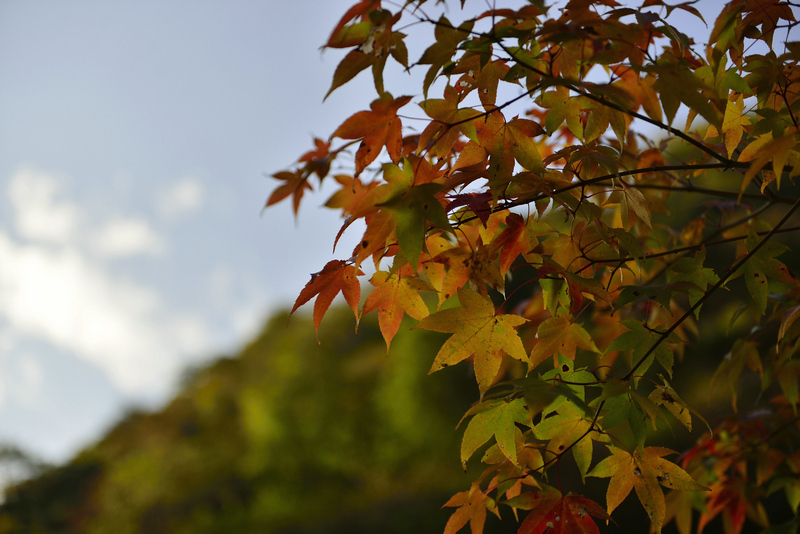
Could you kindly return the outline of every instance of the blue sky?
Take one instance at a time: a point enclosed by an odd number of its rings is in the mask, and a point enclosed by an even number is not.
[[[258,0],[6,0],[0,4],[0,307],[0,440],[12,441],[51,461],[64,460],[99,434],[128,406],[155,406],[167,399],[185,367],[235,350],[259,328],[268,314],[291,303],[310,276],[332,258],[331,245],[341,223],[335,213],[317,209],[327,196],[309,197],[296,223],[287,204],[261,211],[275,183],[264,176],[285,168],[311,146],[312,134],[324,137],[376,95],[366,74],[321,102],[342,52],[318,50],[335,23],[354,0],[295,0],[289,3]],[[340,244],[343,258],[360,236],[351,230]],[[394,94],[414,93],[413,84],[395,77],[404,87]],[[714,7],[714,0],[702,0],[700,7]],[[412,61],[422,51],[411,46]]]
[[[276,307],[289,305],[310,274],[331,257],[330,247],[339,223],[335,214],[313,209],[325,200],[314,198],[302,212],[313,216],[295,223],[287,205],[260,212],[274,183],[264,176],[287,166],[311,144],[312,134],[325,136],[358,107],[357,92],[335,95],[321,106],[336,63],[333,54],[319,52],[334,20],[349,6],[350,1],[141,1],[73,0],[57,2],[11,0],[0,5],[0,203],[0,439],[14,441],[51,460],[64,459],[106,427],[123,408],[140,405],[154,406],[166,398],[184,366],[237,348]]]

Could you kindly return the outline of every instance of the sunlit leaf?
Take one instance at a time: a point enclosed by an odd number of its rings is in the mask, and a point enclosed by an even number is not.
[[[475,373],[481,392],[485,392],[497,376],[503,356],[507,355],[522,361],[528,361],[527,355],[515,327],[527,322],[524,318],[514,315],[497,315],[493,304],[473,291],[461,288],[457,291],[461,307],[442,310],[423,319],[416,327],[429,330],[454,334],[445,343],[437,355],[429,372],[431,373],[460,362],[474,355]]]

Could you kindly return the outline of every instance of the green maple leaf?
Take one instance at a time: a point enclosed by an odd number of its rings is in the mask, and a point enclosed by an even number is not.
[[[705,294],[708,284],[716,284],[720,279],[712,269],[703,267],[706,254],[705,248],[701,248],[693,258],[683,258],[676,262],[670,269],[672,275],[671,278],[673,282],[689,282],[693,286],[688,286],[687,291],[690,303],[693,307]],[[700,307],[695,310],[695,315],[699,320]]]
[[[586,98],[581,96],[569,96],[569,92],[568,88],[562,86],[557,88],[553,91],[543,93],[540,104],[549,110],[545,119],[545,127],[547,132],[551,135],[566,121],[567,126],[572,133],[579,139],[583,140],[584,134],[584,128],[581,114],[583,110],[593,108],[594,104]]]
[[[763,316],[766,312],[769,289],[768,278],[781,282],[791,284],[796,283],[796,279],[783,263],[776,258],[788,250],[786,246],[773,241],[769,241],[759,248],[748,260],[742,268],[748,290],[758,306]],[[745,243],[745,247],[748,252],[753,251],[760,241],[757,235],[752,230]]]
[[[626,393],[612,397],[606,400],[604,407],[608,410],[603,417],[602,422],[603,429],[609,430],[625,423],[628,423],[634,439],[638,447],[643,447],[647,434],[646,416],[640,404],[638,403]]]
[[[558,413],[545,419],[534,427],[534,434],[538,439],[549,440],[545,453],[545,461],[550,460],[556,455],[560,455],[570,446],[582,477],[586,475],[590,466],[592,457],[593,440],[587,434],[591,426],[591,419],[586,417],[583,411],[570,402],[566,402],[561,405]]]
[[[431,65],[425,77],[423,84],[423,92],[426,96],[430,86],[439,74],[443,67],[451,61],[461,43],[470,37],[470,32],[474,24],[475,20],[467,20],[457,28],[453,27],[447,18],[442,16],[435,26],[434,33],[436,41],[424,52],[418,63]]]
[[[396,232],[399,247],[413,268],[418,264],[426,231],[426,222],[430,221],[439,228],[450,228],[444,208],[435,195],[442,187],[438,184],[431,183],[414,186],[405,191],[402,195],[388,201],[383,205],[395,214]]]
[[[625,320],[620,322],[630,330],[617,337],[606,350],[611,351],[632,350],[632,361],[634,365],[657,343],[661,336],[659,333],[648,329],[638,321],[632,320]],[[655,358],[671,376],[674,357],[670,344],[680,342],[679,338],[673,332],[651,352],[647,358],[639,367],[637,373],[644,374]]]
[[[510,460],[514,465],[518,465],[515,437],[516,423],[530,425],[530,416],[522,398],[518,398],[509,402],[502,400],[490,400],[478,406],[475,414],[468,424],[463,437],[461,447],[461,460],[464,466],[474,452],[494,436],[498,447],[504,456]]]

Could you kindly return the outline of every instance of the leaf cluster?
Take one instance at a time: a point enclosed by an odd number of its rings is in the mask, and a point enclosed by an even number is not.
[[[793,514],[798,508],[797,453],[798,417],[800,286],[785,260],[796,235],[800,197],[793,181],[800,172],[800,43],[790,40],[797,23],[791,2],[776,0],[732,0],[713,21],[705,21],[691,2],[674,5],[658,0],[625,7],[614,0],[570,0],[559,9],[539,0],[517,7],[493,7],[455,23],[422,0],[407,0],[402,6],[364,0],[352,7],[337,25],[325,46],[349,50],[337,68],[330,92],[370,67],[378,95],[367,110],[355,113],[291,169],[274,175],[282,181],[267,205],[292,194],[296,208],[304,192],[331,175],[340,188],[325,205],[342,211],[344,233],[356,219],[366,223],[362,240],[346,259],[332,261],[303,289],[294,309],[316,296],[314,319],[317,328],[333,296],[342,291],[356,318],[377,309],[387,350],[405,313],[417,321],[416,328],[451,334],[432,360],[431,373],[466,361],[474,373],[480,399],[469,412],[461,450],[462,464],[488,443],[483,475],[445,505],[457,508],[444,532],[455,532],[469,524],[473,534],[482,532],[487,512],[530,510],[518,532],[598,532],[592,517],[606,520],[634,488],[657,533],[673,518],[682,534],[704,527],[712,517],[723,515],[726,532],[741,532],[746,518],[768,529],[771,520],[758,500],[783,489]],[[709,374],[704,380],[732,391],[732,419],[702,438],[692,457],[681,465],[665,458],[672,450],[647,444],[674,421],[691,433],[701,412],[686,403],[675,379],[682,369]],[[736,393],[745,368],[757,375],[762,398],[773,400],[759,415],[767,431],[753,456],[738,410]],[[560,492],[559,465],[571,456],[581,477],[609,478],[605,510],[584,496]],[[688,348],[721,321],[738,325],[711,370],[685,357]],[[389,56],[409,73],[424,70],[417,95],[395,97],[386,90],[383,73]],[[404,31],[429,26],[433,35],[417,63],[409,63]],[[711,27],[707,47],[698,47],[674,21],[694,16]],[[356,281],[364,268],[374,269],[371,292],[359,310]],[[594,464],[595,442],[606,444],[609,454]],[[742,281],[748,298],[735,296]]]

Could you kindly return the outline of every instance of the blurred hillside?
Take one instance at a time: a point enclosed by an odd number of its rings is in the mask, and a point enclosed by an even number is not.
[[[375,322],[364,321],[356,335],[350,311],[329,314],[322,323],[319,346],[309,319],[280,315],[272,319],[260,335],[233,358],[223,358],[190,374],[179,394],[159,413],[130,413],[105,436],[70,462],[8,489],[0,513],[0,532],[63,533],[238,533],[441,532],[452,509],[440,509],[453,493],[463,490],[467,480],[457,464],[460,432],[453,429],[474,398],[473,383],[456,372],[426,376],[438,337],[418,331],[395,339],[389,357]]]

